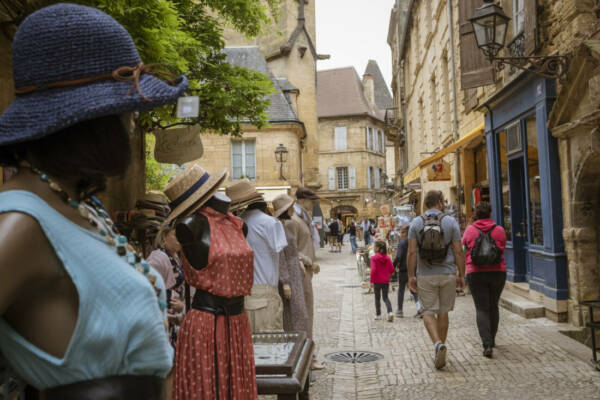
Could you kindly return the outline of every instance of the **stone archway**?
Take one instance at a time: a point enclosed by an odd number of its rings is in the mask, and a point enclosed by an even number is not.
[[[583,326],[587,318],[587,309],[578,305],[583,301],[600,299],[600,244],[598,243],[600,222],[600,153],[591,150],[582,160],[575,174],[573,189],[571,196],[570,210],[572,218],[572,226],[565,229],[564,236],[569,265],[569,278],[570,318],[574,325]]]

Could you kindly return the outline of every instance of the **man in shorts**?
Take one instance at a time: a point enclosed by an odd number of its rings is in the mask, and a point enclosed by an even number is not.
[[[409,286],[412,291],[417,291],[423,307],[423,318],[425,326],[434,345],[434,366],[439,369],[445,366],[447,349],[445,344],[449,325],[448,313],[453,309],[455,301],[457,288],[461,290],[464,288],[465,266],[464,254],[461,245],[461,235],[459,226],[456,220],[450,216],[442,216],[440,224],[446,246],[446,256],[441,262],[429,262],[419,256],[425,222],[428,217],[441,215],[444,208],[444,197],[442,191],[427,191],[423,204],[427,210],[422,216],[414,219],[409,229],[408,263]]]

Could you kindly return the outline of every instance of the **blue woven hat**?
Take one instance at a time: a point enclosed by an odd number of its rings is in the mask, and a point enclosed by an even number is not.
[[[142,63],[131,36],[115,19],[96,9],[78,5],[60,3],[44,8],[30,15],[20,25],[14,38],[12,49],[12,60],[16,99],[0,117],[0,146],[37,139],[82,121],[108,115],[115,115],[136,111],[144,111],[176,101],[188,87],[187,80],[183,75],[169,83],[151,74],[161,76]]]

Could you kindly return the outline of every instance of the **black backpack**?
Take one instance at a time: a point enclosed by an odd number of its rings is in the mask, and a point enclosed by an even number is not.
[[[423,220],[423,227],[418,236],[419,255],[421,259],[425,260],[430,264],[443,262],[446,258],[448,249],[450,244],[445,241],[444,234],[441,224],[442,219],[447,215],[442,213],[440,214],[424,215],[420,216]]]
[[[502,250],[497,245],[491,234],[497,225],[494,225],[488,232],[484,232],[477,228],[480,234],[476,239],[473,247],[471,250],[471,259],[474,265],[482,267],[485,266],[493,266],[497,265],[501,262],[502,254]]]

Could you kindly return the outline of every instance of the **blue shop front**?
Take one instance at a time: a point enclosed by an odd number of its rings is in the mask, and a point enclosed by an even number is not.
[[[485,124],[491,199],[494,220],[505,228],[507,235],[507,245],[505,253],[508,282],[523,283],[513,286],[530,291],[527,296],[544,304],[547,317],[562,321],[567,315],[568,286],[567,277],[567,263],[562,234],[562,212],[560,171],[556,138],[547,130],[547,119],[555,98],[555,85],[553,81],[523,73],[488,100],[479,110],[486,113]]]

